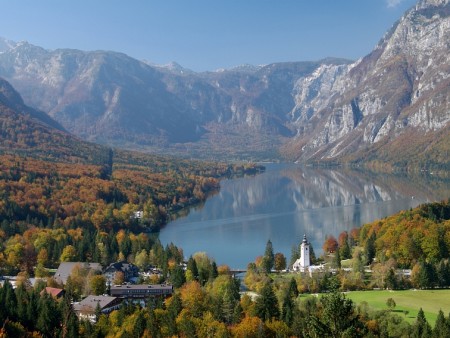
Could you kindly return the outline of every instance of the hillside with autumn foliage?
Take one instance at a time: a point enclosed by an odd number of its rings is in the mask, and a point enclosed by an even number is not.
[[[157,230],[168,221],[172,213],[205,200],[208,195],[219,189],[219,180],[229,175],[255,171],[262,168],[251,165],[231,165],[220,163],[191,161],[109,148],[80,140],[67,132],[47,116],[24,105],[20,96],[6,81],[0,80],[0,236],[3,249],[12,239],[15,244],[18,237],[26,234],[48,234],[50,229],[56,229],[64,241],[56,245],[57,249],[51,256],[55,258],[49,266],[56,265],[65,246],[72,245],[77,241],[68,234],[75,231],[77,239],[83,238],[84,232],[132,231],[136,232]],[[21,250],[5,252],[3,270],[11,272],[19,271],[25,260],[27,265],[37,262],[24,255]],[[19,240],[35,258],[40,248],[27,240]],[[79,248],[79,260],[91,260],[95,250],[88,250]],[[142,217],[135,217],[136,211],[142,211]],[[85,244],[95,247],[95,243]]]
[[[393,258],[400,267],[412,268],[421,262],[436,263],[449,258],[450,248],[450,200],[422,205],[414,209],[404,211],[381,220],[376,221],[365,225],[361,228],[359,237],[362,246],[374,246],[374,257],[379,261],[385,261]]]

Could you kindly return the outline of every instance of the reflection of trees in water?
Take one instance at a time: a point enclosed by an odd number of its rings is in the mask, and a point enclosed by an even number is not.
[[[272,241],[275,249],[289,256],[293,244],[298,245],[305,232],[319,254],[326,235],[330,234],[336,237],[343,231],[395,213],[400,210],[410,208],[420,203],[448,198],[450,182],[432,177],[416,175],[392,175],[354,170],[330,170],[305,168],[293,165],[270,165],[265,173],[256,176],[222,181],[219,193],[207,200],[203,206],[193,209],[185,220],[179,219],[175,225],[174,236],[179,238],[181,247],[191,244],[198,250],[204,250],[197,245],[201,237],[206,243],[214,241],[217,258],[222,254],[226,255],[225,261],[248,259],[243,266],[259,254],[253,252],[256,245],[262,251],[268,238]],[[230,246],[239,247],[240,253],[228,250]],[[182,223],[188,223],[184,228]],[[223,250],[218,247],[224,246]]]
[[[281,173],[291,179],[298,209],[307,209],[334,206],[342,206],[393,200],[401,198],[418,198],[422,200],[438,200],[447,198],[450,184],[449,180],[440,179],[432,176],[410,175],[399,175],[351,170],[341,170],[311,169],[298,167],[285,170]]]

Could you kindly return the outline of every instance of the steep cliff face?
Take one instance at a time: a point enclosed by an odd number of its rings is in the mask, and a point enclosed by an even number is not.
[[[449,51],[450,21],[450,5],[448,0],[424,0],[406,14],[386,35],[369,55],[351,65],[341,66],[321,67],[312,75],[298,80],[295,88],[296,107],[290,112],[298,131],[295,139],[285,148],[287,155],[300,160],[336,160],[344,158],[355,160],[366,157],[368,150],[375,151],[377,147],[383,146],[397,138],[409,134],[414,130],[417,137],[422,137],[426,134],[435,133],[447,126],[450,120],[450,55]]]
[[[66,49],[51,51],[22,42],[0,54],[0,74],[9,80],[21,93],[27,103],[47,112],[68,130],[85,139],[119,146],[138,147],[149,146],[157,150],[178,147],[183,150],[197,151],[198,155],[210,153],[214,155],[226,154],[235,149],[253,152],[275,151],[281,143],[281,138],[293,136],[286,114],[295,106],[291,92],[295,82],[299,77],[308,75],[323,64],[327,65],[349,63],[345,60],[331,59],[314,62],[283,63],[254,67],[238,67],[234,69],[213,72],[197,73],[187,70],[176,64],[171,64],[165,67],[151,65],[119,53],[101,51],[87,52]]]
[[[201,73],[190,71],[174,63],[166,66],[157,66],[131,58],[123,54],[103,51],[87,52],[66,49],[50,51],[25,43],[3,42],[0,52],[0,73],[18,89],[27,104],[47,112],[68,130],[85,139],[118,146],[206,157],[272,159],[281,158],[300,161],[352,162],[371,161],[389,161],[401,167],[416,157],[421,159],[416,165],[450,164],[447,155],[450,148],[450,93],[450,0],[421,0],[396,23],[370,54],[355,62],[338,59],[327,59],[316,62],[295,62],[256,66],[244,65],[233,69]]]

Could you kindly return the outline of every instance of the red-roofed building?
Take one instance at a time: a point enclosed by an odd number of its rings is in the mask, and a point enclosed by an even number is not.
[[[47,287],[41,291],[41,297],[44,293],[45,292],[50,295],[54,298],[57,299],[63,297],[65,293],[65,290],[57,288],[49,287]]]

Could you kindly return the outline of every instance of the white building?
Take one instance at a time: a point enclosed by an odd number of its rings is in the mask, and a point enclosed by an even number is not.
[[[143,211],[135,211],[134,213],[134,217],[135,219],[139,219],[139,220],[143,219]]]
[[[310,266],[310,245],[308,241],[307,242],[306,234],[305,234],[302,241],[300,249],[300,258],[296,260],[294,264],[293,265],[293,270],[295,271],[299,271],[303,272],[307,270]]]

